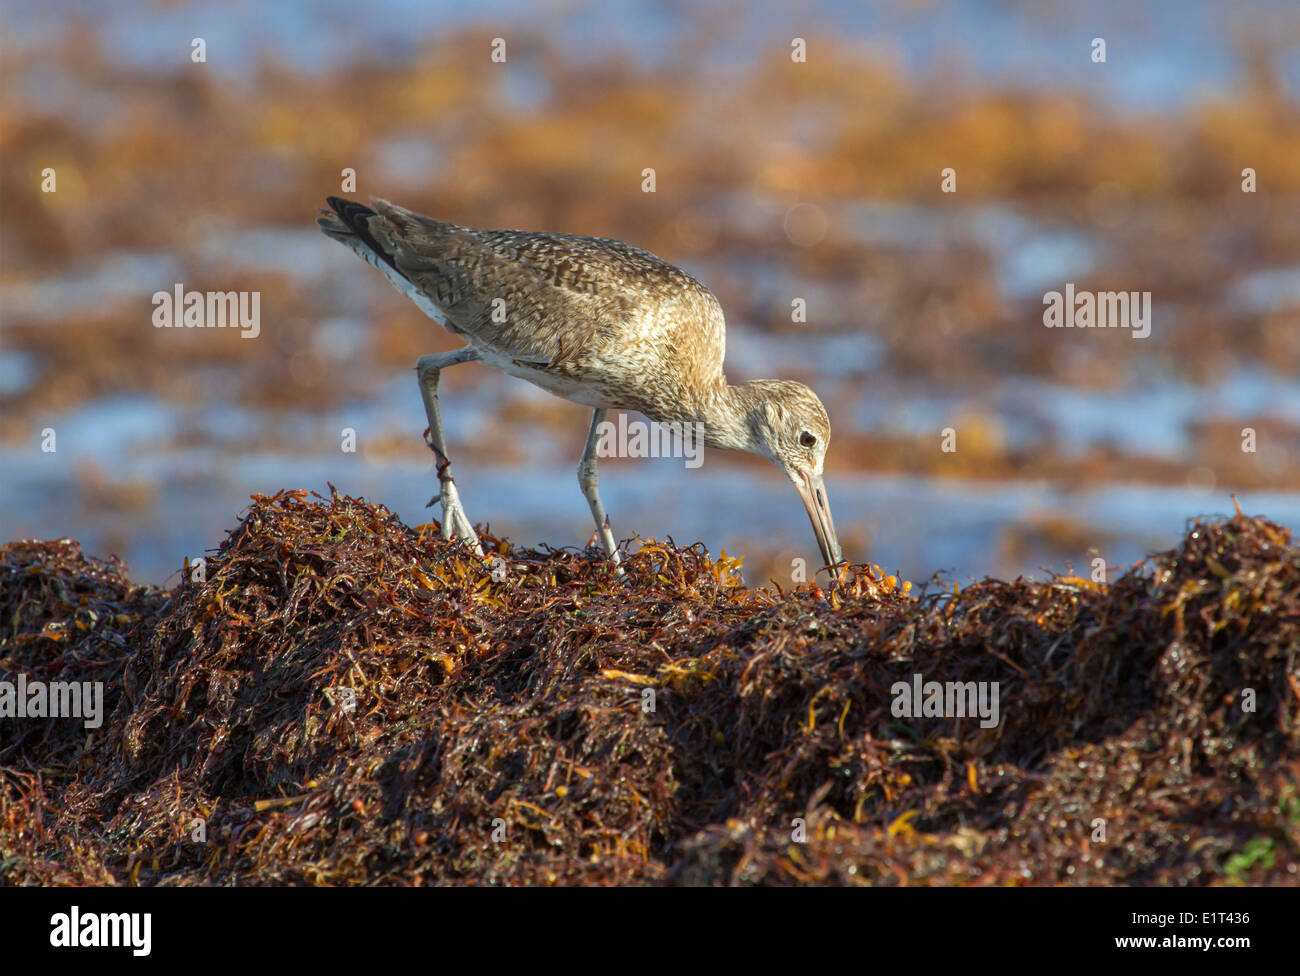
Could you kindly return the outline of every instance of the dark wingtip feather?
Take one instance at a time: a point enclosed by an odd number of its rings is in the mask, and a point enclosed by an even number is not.
[[[376,215],[374,211],[360,203],[336,196],[328,196],[326,201],[343,222],[361,236],[366,237],[364,220]]]
[[[369,229],[368,222],[370,218],[378,216],[375,211],[357,202],[331,195],[325,199],[343,225],[363,241],[376,255],[396,269],[396,265],[391,254],[374,238]],[[324,222],[318,221],[322,227],[328,228]]]

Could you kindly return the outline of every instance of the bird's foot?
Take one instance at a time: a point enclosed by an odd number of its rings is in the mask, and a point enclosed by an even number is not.
[[[449,479],[443,482],[440,498],[443,510],[443,518],[441,524],[441,537],[445,540],[457,539],[471,548],[482,559],[485,554],[480,542],[461,504],[454,482]],[[431,498],[430,505],[435,501]]]
[[[606,516],[600,535],[609,559],[613,562],[617,576],[624,577],[624,571],[621,565],[621,555],[617,546],[608,517]]]
[[[614,541],[607,522],[604,531],[595,529],[585,545],[587,549],[596,548],[598,540],[607,558],[614,564],[617,576],[623,576],[624,572],[621,566],[621,555]]]

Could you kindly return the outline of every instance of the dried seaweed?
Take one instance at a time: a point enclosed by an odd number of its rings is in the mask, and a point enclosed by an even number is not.
[[[98,730],[64,720],[0,720],[0,882],[11,884],[748,884],[1150,884],[1295,883],[1300,839],[1300,553],[1286,530],[1256,517],[1193,525],[1183,542],[1105,587],[1072,578],[981,582],[954,593],[905,594],[870,567],[857,566],[835,587],[745,588],[733,560],[711,560],[703,548],[653,542],[628,556],[622,578],[592,552],[523,550],[485,535],[488,563],[357,498],[284,492],[259,497],[203,570],[170,591],[131,586],[120,565],[87,559],[71,541],[0,545],[0,675],[103,681],[108,715]],[[998,682],[1001,721],[893,715],[891,686],[911,678]]]

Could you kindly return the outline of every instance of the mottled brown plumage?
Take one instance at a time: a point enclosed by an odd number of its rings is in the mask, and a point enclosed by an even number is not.
[[[476,229],[436,220],[376,198],[373,209],[331,196],[319,224],[327,235],[349,246],[429,315],[468,344],[459,356],[425,357],[420,368],[434,449],[439,454],[446,522],[458,522],[454,533],[469,542],[470,529],[452,489],[437,413],[437,370],[453,363],[477,358],[562,397],[595,408],[592,432],[609,408],[635,410],[658,422],[702,425],[706,446],[747,450],[769,458],[792,478],[805,501],[827,563],[841,559],[820,478],[831,426],[824,407],[810,388],[791,381],[761,380],[732,387],[724,377],[725,321],[717,298],[695,278],[646,251],[619,241],[568,234]],[[618,556],[597,494],[593,441],[590,437],[579,475],[611,558]]]

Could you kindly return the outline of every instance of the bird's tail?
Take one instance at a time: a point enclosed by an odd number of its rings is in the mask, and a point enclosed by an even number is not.
[[[321,209],[317,224],[326,235],[357,250],[358,242],[362,243],[375,255],[390,265],[394,262],[390,249],[381,244],[370,229],[369,221],[379,215],[375,211],[357,202],[330,195],[327,200],[331,210]]]
[[[408,276],[412,267],[419,272],[429,266],[419,255],[413,254],[403,241],[412,221],[439,227],[452,227],[418,215],[378,198],[371,199],[375,209],[346,199],[331,196],[326,198],[331,210],[321,209],[317,224],[327,236],[342,243],[382,274],[398,292],[409,298],[426,314],[440,324],[446,324],[446,314],[430,294]]]

